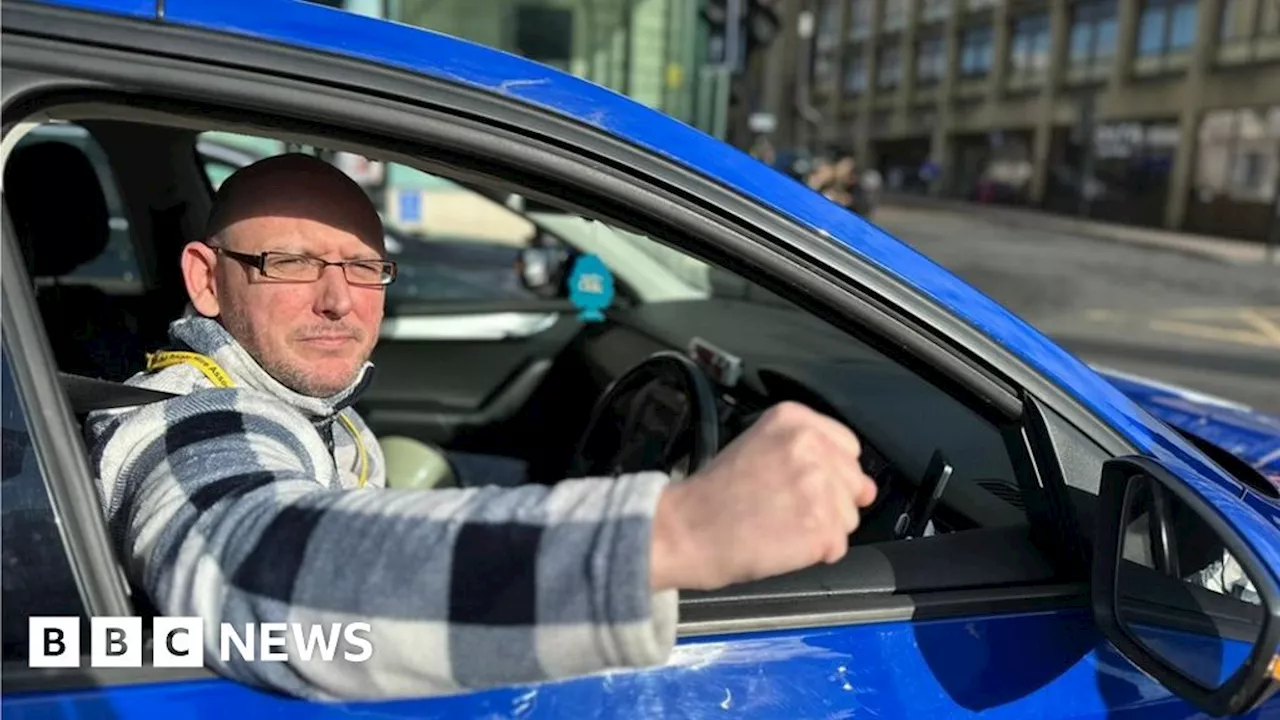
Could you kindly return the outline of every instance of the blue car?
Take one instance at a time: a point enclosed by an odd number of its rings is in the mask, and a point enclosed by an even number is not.
[[[3,5],[4,137],[2,496],[3,713],[6,718],[157,717],[550,717],[939,718],[944,717],[1159,718],[1272,712],[1280,668],[1280,426],[1275,419],[1186,391],[1091,368],[1006,309],[883,231],[752,158],[634,101],[542,65],[434,33],[308,3],[279,0],[10,0]],[[374,360],[380,372],[358,408],[376,432],[524,462],[534,483],[608,469],[662,468],[677,477],[694,471],[775,402],[801,401],[850,425],[864,442],[864,463],[880,489],[842,561],[718,591],[681,594],[679,641],[667,664],[442,697],[322,705],[263,692],[201,670],[158,667],[92,667],[87,644],[62,667],[30,667],[42,639],[29,631],[31,616],[119,617],[146,613],[110,543],[78,425],[100,383],[135,369],[185,303],[175,253],[198,234],[213,191],[197,152],[203,132],[236,133],[382,158],[476,188],[548,231],[512,241],[526,295],[438,296],[389,311]],[[83,127],[103,154],[110,179],[71,145],[17,142],[46,123]],[[611,275],[613,295],[599,322],[584,311],[571,269],[590,263]],[[137,282],[101,283],[74,272],[102,255],[128,247]],[[511,217],[494,213],[464,222],[505,237]],[[114,194],[128,225],[112,227],[103,194]],[[456,205],[426,202],[443,219]]]

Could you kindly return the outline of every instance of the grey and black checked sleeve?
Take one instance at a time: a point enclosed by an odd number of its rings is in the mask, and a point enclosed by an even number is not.
[[[112,537],[134,583],[144,589],[160,614],[204,618],[206,665],[250,685],[312,699],[417,697],[559,678],[607,669],[663,664],[675,641],[676,592],[651,593],[649,571],[651,522],[666,476],[660,473],[565,481],[553,487],[450,489],[424,491],[340,489],[330,451],[302,413],[251,389],[200,389],[176,399],[93,417],[88,432]],[[347,623],[368,622],[372,657],[362,663],[303,657],[293,639],[288,641],[289,662],[220,661],[220,623],[231,623],[243,637],[246,622]]]

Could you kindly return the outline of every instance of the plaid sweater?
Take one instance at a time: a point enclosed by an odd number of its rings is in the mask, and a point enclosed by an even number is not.
[[[387,489],[377,440],[350,406],[371,376],[368,364],[351,387],[330,398],[313,398],[293,392],[269,376],[216,321],[190,314],[170,326],[173,341],[212,358],[234,379],[235,388],[219,388],[186,363],[135,377],[129,383],[182,395],[135,408],[93,412],[85,428],[113,541],[133,583],[144,590],[160,614],[204,618],[206,665],[241,682],[311,699],[418,697],[665,662],[675,640],[677,594],[651,592],[649,572],[652,513],[667,476],[657,472],[610,479],[578,479],[542,486],[404,491]],[[272,622],[329,624],[367,621],[372,654],[364,663],[345,662],[342,647],[333,661],[301,658],[291,637],[288,662],[243,662],[233,649],[230,664],[220,661],[220,623],[231,623],[243,638],[246,623]],[[357,490],[358,453],[349,429],[335,419],[340,412],[352,421],[363,437],[371,465],[366,488]]]

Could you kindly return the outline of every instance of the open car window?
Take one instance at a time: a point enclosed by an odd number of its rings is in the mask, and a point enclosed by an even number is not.
[[[940,452],[952,469],[936,520],[927,527],[930,534],[970,529],[1026,526],[1028,505],[1010,453],[1017,452],[1002,429],[935,384],[848,332],[724,269],[634,229],[505,192],[470,186],[402,164],[361,156],[362,165],[353,164],[353,155],[322,147],[293,145],[266,137],[200,133],[201,157],[212,183],[235,163],[214,166],[215,143],[236,148],[220,156],[242,165],[280,152],[300,151],[328,159],[361,183],[384,217],[389,257],[399,264],[399,278],[387,289],[389,318],[448,308],[453,303],[568,298],[568,277],[577,258],[592,254],[601,260],[617,284],[617,297],[605,313],[611,321],[604,331],[605,339],[644,335],[683,353],[695,338],[742,360],[742,383],[722,389],[723,398],[736,409],[731,418],[739,430],[771,405],[787,398],[815,406],[851,425],[868,443],[866,463],[900,494],[884,502],[904,504],[929,472],[932,456]],[[545,251],[544,287],[531,287],[525,250]],[[618,357],[603,349],[595,359],[617,374],[645,356],[631,353]],[[892,525],[900,508],[883,516]],[[886,533],[890,528],[873,528],[865,534]]]

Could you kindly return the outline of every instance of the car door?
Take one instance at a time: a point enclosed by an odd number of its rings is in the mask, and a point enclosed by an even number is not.
[[[442,698],[305,706],[307,714],[318,717],[376,713],[421,716],[620,716],[734,714],[745,717],[909,717],[983,714],[1024,717],[1184,716],[1194,710],[1130,663],[1100,632],[1091,613],[1087,579],[1071,558],[1091,537],[1065,520],[1064,498],[1074,498],[1086,510],[1103,462],[1115,453],[1068,417],[1028,396],[996,429],[1008,438],[1026,522],[855,549],[835,577],[822,567],[768,584],[684,597],[680,643],[667,665]],[[209,677],[192,682],[149,666],[108,676],[79,672],[24,672],[25,657],[6,655],[4,711],[20,718],[59,712],[147,717],[169,710],[216,707],[220,713],[298,711],[300,703]],[[128,40],[144,27],[35,13],[26,25],[17,13],[6,14],[6,70],[19,64],[29,72],[68,73],[71,86],[83,72],[126,89],[128,78],[157,94],[195,86],[228,70],[203,58],[229,56],[223,39],[209,35],[162,72]],[[42,456],[77,458],[74,471],[46,473],[41,479],[57,511],[91,517],[96,504],[82,451],[48,365],[32,305],[19,291],[26,279],[10,262],[4,266],[5,343],[23,349],[16,386],[21,397],[55,398],[39,417],[32,445]],[[287,57],[307,68],[285,84],[298,94],[278,92],[279,75],[236,68],[237,86],[208,91],[204,102],[231,104],[226,95],[241,90],[238,107],[270,81],[271,95],[258,94],[253,106],[260,112],[296,113],[336,94],[332,85],[349,68],[319,54]],[[90,523],[61,537],[62,556],[77,570],[76,586],[85,598],[123,598],[117,570],[104,555],[106,532]],[[619,169],[585,189],[608,210],[665,226],[647,178]],[[973,394],[981,379],[921,350],[926,331],[916,326],[896,338],[915,353],[901,359],[903,371],[925,385],[955,382],[950,391]],[[745,217],[771,212],[761,206],[715,213],[680,206],[663,197],[690,222],[683,243],[740,234]],[[499,136],[527,155],[523,159],[554,178],[542,140],[514,135],[496,122],[472,128],[477,154]],[[830,297],[838,290],[830,275],[776,265],[760,278],[781,291],[784,277],[804,294]],[[382,125],[369,109],[376,85],[366,77],[367,94],[341,104],[328,122],[376,134]],[[219,9],[170,0],[167,19],[200,24]],[[261,69],[283,66],[277,48],[233,45]],[[723,243],[721,261],[742,261],[768,247],[765,241]],[[585,154],[592,140],[567,125],[542,130]],[[91,62],[89,49],[57,39],[69,37],[91,34],[112,64]],[[1181,482],[1208,488],[1216,481],[1191,464],[1179,468]],[[862,316],[875,331],[887,326],[886,312],[867,302]],[[635,167],[630,149],[589,150],[614,156],[616,168]],[[296,21],[339,22],[301,6],[273,11],[303,14]],[[457,90],[424,81],[414,89],[440,97]],[[486,158],[514,176],[519,168],[512,159],[491,154]],[[88,603],[91,615],[123,614],[118,605]],[[165,43],[164,30],[147,23],[148,48]],[[674,181],[696,185],[697,180],[671,166]],[[405,92],[401,111],[422,117]],[[931,337],[952,331],[941,323],[928,329]],[[17,248],[6,226],[5,253]],[[40,28],[39,37],[21,35],[22,28]],[[422,139],[440,129],[423,125]],[[1214,496],[1223,513],[1233,506]]]
[[[1043,558],[1028,556],[1024,526],[969,537],[951,536],[855,549],[836,576],[817,569],[769,584],[710,594],[690,594],[683,603],[681,639],[667,665],[442,698],[307,706],[308,717],[339,717],[374,713],[422,717],[618,717],[723,714],[739,717],[889,717],[956,716],[980,712],[1007,717],[1110,717],[1163,704],[1176,715],[1188,709],[1117,654],[1096,629],[1080,585],[1058,581],[1059,571]],[[214,707],[221,713],[258,714],[299,710],[296,702],[204,674],[151,667],[109,671],[89,669],[88,617],[128,613],[84,611],[80,598],[102,588],[103,578],[78,576],[69,569],[87,563],[109,578],[110,570],[90,552],[106,542],[104,529],[90,525],[61,538],[54,528],[76,514],[96,509],[92,496],[75,497],[81,473],[45,474],[36,459],[58,456],[84,461],[75,435],[55,432],[57,404],[41,420],[25,412],[30,400],[58,390],[53,374],[36,372],[40,338],[25,306],[18,272],[7,264],[4,367],[6,454],[4,521],[5,577],[4,714],[14,718],[43,717],[56,710],[76,716],[108,712],[122,719]],[[82,619],[81,668],[32,670],[28,665],[41,626],[30,620],[49,615]],[[969,558],[970,579],[947,570],[981,551],[983,558]],[[12,373],[10,346],[23,351]]]

